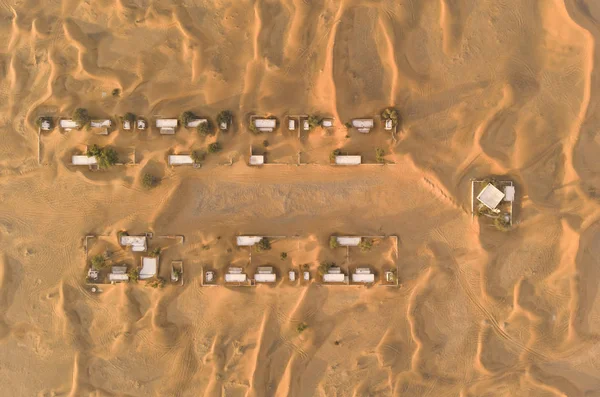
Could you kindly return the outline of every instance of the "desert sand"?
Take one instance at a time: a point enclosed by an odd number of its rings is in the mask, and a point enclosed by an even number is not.
[[[237,1],[4,1],[0,1],[0,305],[0,377],[4,396],[600,396],[600,223],[600,122],[599,77],[600,3],[592,0],[326,1],[275,0]],[[400,287],[261,286],[254,288],[200,287],[201,265],[224,269],[239,252],[234,244],[235,234],[300,235],[305,243],[273,266],[299,265],[303,260],[331,260],[330,234],[398,236],[398,259],[385,250],[364,255],[361,262],[395,261]],[[124,229],[134,233],[183,234],[186,240],[177,253],[185,262],[186,285],[152,289],[141,284],[106,285],[98,295],[85,286],[84,235],[113,235]],[[104,137],[81,131],[42,133],[39,165],[37,117],[68,117],[77,106],[87,108],[94,117],[114,117],[129,112],[148,117],[176,117],[186,109],[213,118],[223,108],[234,111],[234,130],[207,138],[181,128],[174,137],[161,136],[153,129],[142,132],[115,131]],[[516,181],[515,228],[505,234],[470,218],[470,179],[496,175]],[[288,113],[318,113],[336,118],[333,134],[314,131],[303,141],[284,130],[256,137],[247,131],[248,114],[275,115],[281,122]],[[68,166],[72,151],[92,143],[114,146],[124,158],[135,147],[137,164],[96,172]],[[342,124],[351,118],[376,116],[385,106],[395,106],[403,118],[397,141],[379,127],[368,135],[347,132]],[[209,157],[200,169],[167,167],[166,154],[202,148],[218,138],[224,151]],[[327,164],[328,153],[337,147],[373,160],[375,147],[385,148],[388,166],[333,167]],[[269,161],[282,164],[253,168],[246,165],[249,145],[259,147],[267,139]],[[161,179],[156,189],[144,190],[139,180],[149,171]],[[294,165],[299,150],[309,166]]]

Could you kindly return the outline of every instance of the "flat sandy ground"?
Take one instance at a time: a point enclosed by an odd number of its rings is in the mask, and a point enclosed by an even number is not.
[[[11,396],[600,396],[600,194],[599,83],[600,3],[592,0],[322,1],[281,0],[151,1],[1,1],[0,15],[0,395]],[[264,259],[283,270],[310,260],[344,260],[344,252],[329,249],[330,234],[398,235],[398,257],[382,246],[355,261],[376,267],[397,264],[400,287],[324,287],[316,284],[238,289],[200,287],[201,265],[223,269],[230,263],[243,263],[247,253],[234,247],[235,234],[301,235],[301,246],[279,241]],[[85,285],[84,235],[114,235],[124,228],[131,233],[184,234],[186,242],[166,249],[172,259],[184,259],[186,285],[155,290],[140,284],[108,286],[95,295]],[[44,133],[38,165],[37,116],[68,116],[79,105],[99,117],[113,117],[129,111],[148,117],[176,117],[185,109],[214,118],[222,108],[235,111],[234,131],[205,139],[182,129],[173,137],[161,137],[154,129],[140,133],[115,131],[105,138],[83,131]],[[470,179],[500,174],[516,181],[515,229],[505,234],[470,218]],[[287,112],[328,114],[337,120],[332,133],[315,130],[301,140],[284,130],[256,137],[247,131],[245,119],[251,114],[273,114],[281,119]],[[90,142],[115,146],[124,159],[135,146],[137,164],[95,173],[69,166],[70,154]],[[376,115],[389,104],[397,107],[403,119],[397,142],[379,128],[365,137],[342,126],[349,118]],[[165,160],[168,152],[190,152],[218,139],[225,149],[207,159],[202,168],[168,168]],[[337,168],[326,164],[329,152],[338,147],[373,161],[376,146],[384,149],[390,165]],[[262,140],[269,140],[268,159],[279,164],[254,169],[246,165],[250,144],[262,150]],[[139,179],[148,171],[162,178],[159,186],[149,191],[142,188]],[[309,165],[296,166],[298,150]],[[309,327],[299,335],[296,327],[303,322]],[[285,249],[290,254],[283,262],[277,255]]]

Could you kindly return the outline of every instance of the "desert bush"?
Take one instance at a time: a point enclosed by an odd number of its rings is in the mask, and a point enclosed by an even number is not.
[[[339,244],[338,245],[337,237],[335,236],[330,236],[329,245],[331,249],[333,249],[338,248]]]
[[[384,109],[381,115],[382,120],[386,120],[390,119],[394,121],[394,125],[397,122],[398,118],[398,114],[397,110],[391,107]]]
[[[348,129],[352,128],[352,123],[353,122],[349,121],[345,123],[344,122],[344,126]]]
[[[105,260],[104,256],[100,255],[96,255],[91,258],[91,264],[93,269],[98,270],[102,269],[106,264],[106,260]]]
[[[268,140],[264,140],[262,143],[263,145],[263,147],[267,147],[269,146],[269,142]]]
[[[307,119],[308,125],[309,123],[309,128],[312,129],[320,125],[322,119],[315,115],[309,115]]]
[[[206,152],[202,150],[196,150],[191,153],[191,157],[195,164],[196,162],[196,164],[200,163],[205,160],[206,156]]]
[[[511,230],[511,226],[509,221],[506,220],[504,216],[500,216],[494,219],[494,226],[495,226],[497,230],[504,232]]]
[[[267,237],[263,237],[255,246],[256,251],[258,252],[267,251],[271,249],[271,245],[269,240]]]
[[[154,258],[159,256],[161,252],[161,248],[159,247],[158,247],[150,251],[149,255]]]
[[[129,122],[133,124],[134,123],[136,119],[136,115],[130,112],[128,112],[123,116],[123,120],[129,121]]]
[[[366,252],[371,250],[372,248],[373,243],[371,239],[363,238],[359,244],[359,247],[362,252]]]
[[[318,267],[318,273],[322,276],[328,273],[328,272],[330,268],[335,266],[335,263],[331,262],[322,262]]]
[[[129,280],[133,282],[137,283],[139,279],[139,271],[136,267],[128,272]]]
[[[208,152],[211,153],[216,153],[222,150],[222,147],[220,143],[219,142],[215,142],[208,145]]]
[[[119,243],[121,238],[121,237],[126,236],[128,236],[129,235],[127,231],[122,230],[117,233],[117,236]]]
[[[289,255],[285,252],[281,252],[280,257],[281,260],[285,260],[288,256]]]
[[[86,127],[89,123],[91,119],[88,113],[87,109],[81,108],[77,108],[73,113],[72,118],[79,126],[81,128]]]
[[[166,282],[164,278],[160,277],[156,277],[152,279],[151,279],[146,282],[146,286],[148,286],[154,288],[162,288],[165,286]]]
[[[107,147],[103,148],[95,144],[87,148],[86,155],[89,157],[96,157],[97,162],[99,167],[105,169],[110,167],[114,165],[118,160],[118,153],[113,149]]]
[[[214,130],[212,124],[208,119],[207,121],[199,124],[197,128],[198,133],[203,136],[214,135]]]
[[[376,159],[377,163],[379,163],[383,164],[385,162],[384,155],[385,157],[385,153],[384,150],[380,148],[376,148]]]
[[[150,189],[154,187],[158,184],[158,179],[153,175],[149,173],[145,173],[142,179],[142,186],[146,188],[146,189]]]
[[[334,149],[330,154],[329,159],[330,157],[330,162],[334,162],[335,161],[335,157],[341,155],[341,149]]]
[[[226,123],[229,129],[233,119],[233,117],[232,113],[228,110],[223,110],[218,114],[216,119],[220,129],[220,123]]]
[[[197,118],[197,116],[191,111],[184,111],[180,116],[179,120],[182,126],[185,128],[189,122]]]
[[[296,329],[299,334],[306,330],[308,327],[308,325],[304,322],[303,322],[299,324],[298,325]]]
[[[116,97],[120,96],[121,92],[122,91],[118,88],[116,88],[112,90],[112,96],[114,97]]]

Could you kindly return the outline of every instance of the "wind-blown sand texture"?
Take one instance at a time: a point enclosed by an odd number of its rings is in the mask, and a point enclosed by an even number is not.
[[[0,378],[5,396],[600,396],[600,203],[599,76],[600,3],[592,0],[322,1],[279,0],[201,1],[22,1],[0,0]],[[323,261],[333,255],[328,246],[329,234],[398,235],[400,289],[279,285],[242,289],[200,287],[201,265],[222,269],[239,254],[233,239],[239,233],[304,236],[303,252],[291,252],[284,266],[301,265],[304,256]],[[156,290],[139,285],[106,286],[101,294],[91,294],[84,284],[84,235],[112,235],[121,230],[184,235],[185,286]],[[213,118],[222,108],[235,111],[234,131],[205,139],[182,128],[172,137],[160,137],[155,129],[138,132],[115,131],[104,137],[82,131],[44,133],[40,166],[37,160],[37,116],[69,116],[75,107],[84,107],[99,119],[131,112],[148,117],[176,117],[185,109]],[[506,234],[470,221],[470,179],[496,175],[516,181],[515,229]],[[301,142],[286,130],[256,137],[248,133],[244,119],[250,114],[283,115],[315,112],[332,115],[337,121],[332,136],[315,131]],[[123,157],[135,146],[138,164],[96,173],[67,165],[73,150],[92,143],[115,146]],[[349,139],[341,124],[354,117],[372,117],[391,104],[398,108],[403,119],[397,143],[379,128],[365,137],[351,131]],[[337,168],[327,164],[328,153],[337,147],[373,159],[374,147],[384,147],[393,166]],[[225,149],[198,169],[166,166],[168,152],[187,153],[219,138]],[[248,148],[269,139],[268,161],[295,164],[299,150],[308,166],[247,167]],[[146,171],[161,177],[161,184],[150,192],[139,185]],[[295,328],[304,321],[309,327],[300,335]]]

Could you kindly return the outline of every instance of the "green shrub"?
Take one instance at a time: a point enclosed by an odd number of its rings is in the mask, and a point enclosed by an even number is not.
[[[128,236],[129,235],[127,231],[122,230],[121,232],[120,230],[117,234],[118,241],[120,242],[121,237],[126,236]]]
[[[262,144],[263,144],[263,147],[267,147],[269,146],[269,142],[268,140],[264,140]]]
[[[335,266],[335,263],[333,262],[322,262],[318,267],[318,273],[322,276],[328,273],[328,272],[330,268]]]
[[[381,114],[381,118],[384,120],[392,119],[395,125],[398,119],[398,114],[397,110],[391,107],[384,109],[382,113]]]
[[[265,237],[263,237],[255,246],[256,251],[258,252],[267,251],[271,249],[271,245],[269,239]]]
[[[77,108],[73,113],[72,118],[79,126],[81,128],[86,127],[89,123],[91,118],[90,117],[87,110],[83,108]]]
[[[334,149],[330,154],[329,159],[330,157],[330,162],[334,162],[335,161],[335,157],[341,155],[341,149]]]
[[[150,251],[149,255],[152,257],[157,257],[159,256],[161,252],[161,248],[159,247],[158,247]]]
[[[383,164],[385,162],[384,155],[385,157],[385,153],[384,150],[380,148],[376,148],[376,161],[379,163]]]
[[[87,148],[86,155],[89,157],[96,157],[97,162],[99,167],[105,169],[110,167],[117,163],[118,159],[118,153],[113,149],[108,147],[102,148],[95,144]]]
[[[206,152],[202,150],[196,150],[191,153],[191,157],[194,162],[194,163],[198,164],[205,160],[206,156]]]
[[[214,135],[214,130],[212,124],[208,119],[207,121],[199,124],[197,128],[198,133],[203,136]]]
[[[348,129],[352,128],[352,123],[353,122],[349,121],[345,123],[344,122],[344,126]]]
[[[112,96],[114,97],[116,97],[120,96],[121,92],[122,91],[118,88],[116,88],[112,90]]]
[[[309,128],[312,129],[320,125],[322,119],[315,115],[310,115],[309,117],[308,115],[307,121],[309,125]]]
[[[166,282],[162,277],[156,277],[152,279],[151,279],[146,282],[146,286],[149,286],[153,288],[162,288],[165,286]]]
[[[280,257],[281,260],[285,260],[288,256],[289,255],[285,252],[281,252]]]
[[[511,226],[509,221],[507,221],[503,215],[494,219],[494,226],[495,226],[497,230],[504,232],[511,230]]]
[[[305,323],[303,322],[299,324],[298,325],[296,329],[299,334],[306,330],[308,327],[309,326]]]
[[[197,118],[197,116],[191,111],[184,111],[180,116],[179,120],[181,124],[184,128],[186,128],[188,123],[193,120]]]
[[[123,116],[123,120],[129,121],[129,122],[133,124],[134,123],[136,119],[136,115],[132,113],[128,112]]]
[[[102,269],[106,264],[106,262],[104,256],[100,255],[96,255],[91,258],[91,264],[93,269],[98,270]]]
[[[359,244],[359,247],[362,252],[366,252],[371,250],[372,248],[373,243],[371,239],[363,238]]]
[[[149,173],[145,173],[142,179],[142,186],[146,188],[146,189],[150,189],[154,187],[158,184],[158,179],[153,175]]]
[[[213,142],[215,143],[211,143],[208,147],[208,152],[211,153],[216,153],[222,150],[222,147],[220,143],[218,142]]]
[[[135,268],[128,272],[129,280],[133,282],[137,283],[139,279],[139,269]]]
[[[233,116],[231,112],[227,110],[223,110],[218,114],[216,119],[220,129],[221,122],[222,123],[226,123],[228,128],[230,127],[233,119]]]
[[[330,236],[329,245],[331,249],[333,249],[338,248],[339,244],[338,245],[337,237],[335,236]]]

